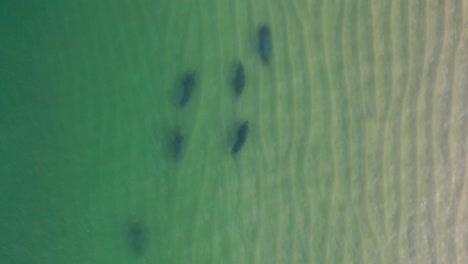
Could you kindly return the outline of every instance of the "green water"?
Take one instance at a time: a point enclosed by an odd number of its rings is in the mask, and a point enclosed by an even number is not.
[[[216,0],[122,1],[3,1],[0,14],[0,263],[407,263],[418,260],[422,263],[461,263],[468,258],[456,229],[462,230],[467,211],[464,165],[468,146],[455,143],[466,141],[467,119],[463,114],[466,78],[461,74],[466,57],[466,15],[462,1],[396,1],[392,4],[378,1],[214,1]],[[265,22],[272,29],[273,51],[271,65],[263,65],[257,52],[256,31]],[[181,77],[195,70],[198,85],[186,108],[176,107]],[[241,98],[236,98],[230,85],[233,63],[240,59],[246,68],[246,86]],[[128,227],[133,222],[142,223],[147,241],[141,256],[129,248]],[[236,126],[248,119],[251,133],[245,146],[234,160],[230,153]],[[181,162],[170,158],[170,136],[179,127],[187,142]],[[457,41],[448,39],[449,30],[460,33]],[[445,66],[454,75],[438,75]]]

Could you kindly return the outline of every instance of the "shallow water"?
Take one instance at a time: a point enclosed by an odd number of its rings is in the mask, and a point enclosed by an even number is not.
[[[0,263],[411,263],[467,263],[468,186],[466,180],[468,116],[466,112],[467,84],[467,7],[462,0],[431,1],[249,1],[97,1],[86,3],[50,1],[46,4],[5,1],[0,12],[0,184]],[[178,108],[180,76],[194,69],[197,73],[197,89],[184,109]],[[257,32],[260,25],[269,24],[272,36],[272,55],[269,65],[263,65],[257,47]],[[145,247],[136,255],[129,246],[128,223],[145,222]],[[175,126],[184,134],[184,153],[181,161],[173,161],[167,147]],[[241,60],[245,68],[246,81],[242,96],[237,98],[232,90],[232,64]],[[245,120],[249,121],[249,139],[234,160],[230,153],[237,127]]]

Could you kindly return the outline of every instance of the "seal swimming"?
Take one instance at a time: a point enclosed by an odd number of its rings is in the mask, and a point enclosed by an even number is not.
[[[184,107],[188,102],[192,95],[193,91],[196,86],[196,79],[195,74],[194,72],[190,72],[186,74],[182,80],[182,95],[180,99],[179,104],[180,107]]]
[[[174,133],[172,137],[171,146],[172,144],[172,151],[173,159],[177,161],[181,160],[183,152],[184,140],[179,128],[177,128]]]
[[[237,62],[235,66],[234,73],[233,84],[234,90],[237,96],[239,96],[242,94],[245,84],[245,72],[243,64],[241,62]]]
[[[143,255],[147,247],[147,236],[145,228],[141,222],[132,222],[128,227],[128,242],[131,249],[136,255]]]
[[[248,133],[249,132],[248,121],[245,121],[237,130],[237,135],[236,140],[231,150],[231,155],[235,156],[234,155],[239,152],[245,143],[247,139]]]
[[[264,64],[268,64],[270,61],[271,53],[272,51],[271,34],[270,28],[266,25],[262,25],[258,31],[258,47],[261,59]]]

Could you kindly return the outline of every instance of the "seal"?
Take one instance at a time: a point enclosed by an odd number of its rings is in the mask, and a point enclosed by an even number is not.
[[[237,130],[237,136],[234,144],[232,147],[231,151],[231,155],[233,156],[241,150],[247,139],[249,131],[248,121],[245,121]]]
[[[271,33],[270,28],[266,25],[262,25],[258,31],[258,46],[259,52],[261,59],[264,64],[269,64],[272,51],[272,46]]]
[[[194,72],[190,72],[185,75],[182,80],[182,95],[179,102],[179,107],[183,107],[187,104],[191,97],[196,86],[196,79],[195,74]]]
[[[235,66],[234,73],[233,84],[234,90],[237,96],[240,96],[242,93],[244,89],[245,83],[245,72],[243,64],[241,62],[237,62]]]

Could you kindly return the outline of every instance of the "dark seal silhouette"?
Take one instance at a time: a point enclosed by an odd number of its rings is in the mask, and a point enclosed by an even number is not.
[[[189,72],[183,77],[182,82],[182,95],[179,102],[179,107],[183,107],[187,104],[191,97],[196,86],[196,77],[194,72]]]
[[[237,130],[237,135],[236,140],[231,150],[231,155],[235,156],[234,155],[239,152],[245,143],[247,139],[249,130],[248,123],[248,121],[245,121]]]
[[[184,144],[184,139],[179,128],[177,128],[172,136],[172,138],[171,142],[173,159],[177,161],[181,160],[183,154]]]
[[[271,32],[269,27],[265,25],[262,25],[258,31],[258,47],[261,59],[262,60],[264,64],[268,64],[270,62],[271,52],[272,54]]]
[[[145,228],[141,222],[132,222],[128,227],[128,231],[127,235],[128,241],[129,246],[133,253],[137,255],[143,255],[147,247],[147,234]]]
[[[241,62],[237,62],[234,69],[234,73],[233,84],[234,90],[237,96],[240,96],[242,93],[244,89],[245,83],[245,71],[242,63]]]

